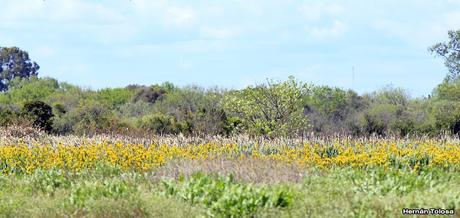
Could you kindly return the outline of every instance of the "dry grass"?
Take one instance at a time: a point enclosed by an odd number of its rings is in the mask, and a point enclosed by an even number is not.
[[[311,135],[305,137],[289,138],[278,138],[270,139],[262,137],[253,137],[246,135],[238,135],[229,137],[217,136],[185,136],[181,134],[177,135],[145,135],[141,137],[136,136],[113,134],[104,134],[88,136],[84,136],[68,135],[64,136],[60,135],[52,135],[33,128],[29,125],[25,124],[23,125],[14,125],[6,127],[0,127],[0,145],[10,145],[19,143],[32,144],[42,144],[55,145],[59,144],[76,145],[88,143],[113,143],[120,142],[125,144],[158,145],[178,145],[205,144],[209,143],[222,144],[251,145],[260,145],[269,147],[274,146],[289,146],[294,147],[306,144],[317,144],[324,145],[336,143],[344,143],[349,144],[350,142],[364,144],[373,144],[384,141],[401,143],[404,144],[410,142],[432,140],[441,143],[447,142],[460,144],[460,139],[457,137],[446,135],[435,137],[422,136],[401,138],[397,137],[360,137],[342,136],[338,135],[334,136],[322,137]]]
[[[200,172],[207,174],[212,174],[227,175],[232,174],[237,181],[261,184],[273,184],[289,182],[294,183],[299,182],[306,176],[307,172],[305,168],[298,165],[284,163],[250,158],[244,158],[237,160],[218,159],[208,160],[186,160],[184,159],[171,162],[155,171],[153,179],[158,180],[162,178],[172,178],[176,179],[182,176],[188,177],[195,173]]]

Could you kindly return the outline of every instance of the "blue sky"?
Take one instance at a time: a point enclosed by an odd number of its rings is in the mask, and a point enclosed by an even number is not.
[[[41,65],[40,75],[52,77],[90,88],[116,87],[131,84],[150,84],[170,81],[179,85],[198,84],[206,87],[219,86],[229,88],[240,88],[263,81],[267,78],[283,80],[292,75],[303,81],[354,89],[360,93],[376,90],[390,84],[407,89],[413,97],[429,94],[447,72],[441,60],[429,54],[427,48],[436,42],[446,40],[448,30],[460,28],[460,0],[390,0],[380,1],[364,0],[332,1],[328,0],[308,1],[282,0],[278,1],[260,0],[191,1],[132,0],[0,0],[0,46],[17,46],[29,52],[32,59]]]

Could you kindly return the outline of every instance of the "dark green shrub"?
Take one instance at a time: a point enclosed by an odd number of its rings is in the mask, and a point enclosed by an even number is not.
[[[88,102],[83,104],[66,116],[67,125],[71,126],[74,133],[84,135],[91,135],[103,133],[110,133],[115,131],[119,128],[121,124],[118,119],[114,116],[112,111],[103,105],[99,103],[93,102]]]
[[[442,100],[441,101],[435,102],[433,106],[433,110],[432,113],[434,114],[435,122],[435,128],[440,132],[450,132],[454,134],[459,134],[458,129],[456,125],[459,122],[460,118],[460,103],[452,101]]]
[[[53,115],[51,106],[41,101],[31,101],[33,102],[29,102],[25,103],[22,109],[22,115],[31,121],[33,126],[37,128],[41,129],[47,132],[51,132],[52,130],[52,120],[51,118],[55,115]]]
[[[57,103],[59,102],[53,104],[53,108],[57,115],[62,115],[66,113],[67,111],[67,110],[63,104],[61,103]]]
[[[19,117],[19,113],[11,108],[9,107],[4,106],[0,106],[0,126],[7,126],[13,124]]]
[[[148,115],[143,117],[140,121],[139,127],[160,135],[167,134],[175,134],[181,132],[181,124],[176,121],[175,117],[169,115],[156,113],[157,114]]]
[[[225,124],[223,128],[224,132],[224,135],[229,135],[241,133],[244,129],[244,127],[241,119],[237,117],[228,117],[225,122]]]
[[[166,93],[167,92],[159,87],[142,87],[141,89],[140,87],[134,95],[132,101],[135,102],[141,101],[153,104],[154,103],[158,100],[161,100],[165,95]]]

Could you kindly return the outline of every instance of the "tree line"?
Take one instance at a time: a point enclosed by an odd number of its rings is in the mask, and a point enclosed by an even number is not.
[[[16,47],[0,47],[0,126],[27,125],[39,128],[51,134],[68,134],[89,135],[105,133],[136,135],[146,135],[150,134],[217,135],[228,136],[240,134],[269,137],[296,137],[310,135],[328,135],[368,136],[372,135],[393,136],[455,134],[460,134],[460,31],[449,31],[449,41],[433,45],[429,51],[435,55],[443,58],[449,72],[442,83],[435,87],[431,95],[420,98],[411,98],[404,89],[389,86],[373,92],[360,95],[352,90],[346,90],[338,87],[320,86],[300,81],[291,76],[285,81],[268,80],[264,83],[237,90],[232,90],[217,88],[207,89],[197,86],[178,87],[169,82],[147,86],[143,85],[130,85],[120,88],[108,88],[97,90],[86,89],[51,78],[38,78],[39,65],[30,60],[28,53]]]

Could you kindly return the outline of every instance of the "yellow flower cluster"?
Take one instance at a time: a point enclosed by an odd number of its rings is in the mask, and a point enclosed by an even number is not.
[[[53,145],[40,144],[36,145],[25,144],[5,145],[0,145],[0,172],[5,174],[31,172],[36,169],[43,169],[56,168],[74,171],[93,168],[98,164],[106,164],[123,168],[121,169],[148,170],[160,166],[174,159],[197,159],[202,160],[218,158],[228,159],[249,158],[279,161],[294,164],[324,168],[348,166],[362,168],[381,166],[389,168],[414,169],[437,167],[456,169],[460,169],[460,144],[440,142],[434,140],[414,141],[407,143],[383,140],[372,142],[344,141],[333,143],[308,143],[296,146],[284,145],[247,145],[208,143],[196,145],[192,144],[186,145],[148,145],[139,144],[99,142],[76,145],[67,145],[63,144]]]
[[[414,142],[409,144],[399,144],[392,142],[383,141],[366,144],[355,143],[343,144],[332,144],[327,146],[319,144],[308,144],[300,148],[287,148],[277,154],[266,155],[266,157],[278,160],[282,160],[310,166],[316,166],[321,168],[328,167],[344,167],[348,166],[364,168],[379,166],[387,168],[409,169],[416,170],[421,168],[444,167],[442,168],[460,169],[460,144],[444,144],[433,141]],[[265,155],[258,155],[262,157]]]
[[[213,144],[192,145],[184,146],[154,145],[146,146],[138,144],[128,144],[118,143],[114,144],[104,143],[98,144],[66,145],[60,144],[56,146],[46,145],[28,145],[24,144],[12,145],[4,145],[0,146],[0,170],[3,174],[28,172],[29,173],[38,168],[44,169],[57,168],[66,170],[77,171],[94,167],[98,164],[106,164],[114,166],[118,166],[123,169],[146,170],[159,166],[174,158],[199,159],[204,159],[223,156],[230,156],[237,153],[237,147],[232,145],[224,146]]]

